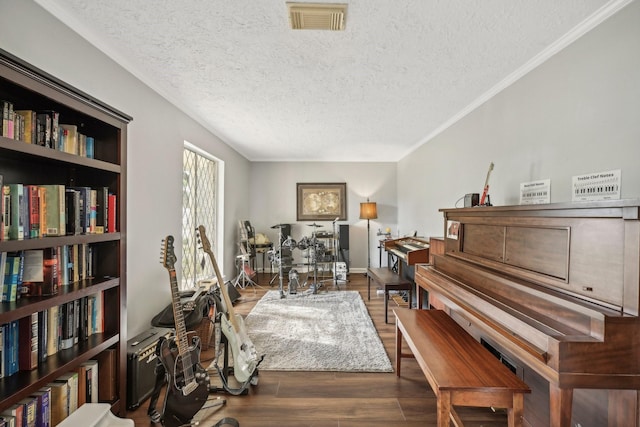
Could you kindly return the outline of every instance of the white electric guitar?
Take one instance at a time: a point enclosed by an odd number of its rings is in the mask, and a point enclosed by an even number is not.
[[[209,256],[215,271],[219,287],[223,298],[224,306],[222,310],[221,323],[222,332],[226,337],[233,356],[233,370],[236,380],[243,383],[251,379],[260,361],[258,357],[257,352],[246,331],[243,317],[234,313],[233,307],[215,258],[211,248],[211,245],[206,235],[205,226],[199,225],[198,230],[203,249]]]

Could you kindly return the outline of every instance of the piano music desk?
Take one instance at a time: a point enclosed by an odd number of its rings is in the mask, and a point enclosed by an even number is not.
[[[378,284],[384,291],[384,301],[385,323],[388,323],[388,300],[390,291],[409,291],[409,306],[411,305],[413,285],[411,282],[401,277],[387,268],[373,268],[371,267],[367,269],[368,297],[370,301],[370,296],[371,280]]]
[[[507,408],[509,427],[523,426],[524,393],[530,393],[529,387],[492,355],[477,341],[444,312],[440,310],[426,310],[398,308],[393,310],[396,316],[396,375],[401,376],[401,359],[410,357],[416,359],[437,398],[438,427],[448,427],[450,417],[458,427],[463,424],[455,412],[453,405],[466,406]],[[413,354],[402,353],[402,341],[403,337]]]

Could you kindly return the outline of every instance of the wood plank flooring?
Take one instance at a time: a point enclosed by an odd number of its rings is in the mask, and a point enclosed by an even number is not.
[[[259,384],[251,387],[248,395],[232,396],[226,393],[214,393],[211,398],[220,397],[226,400],[226,405],[210,410],[211,415],[201,421],[200,426],[212,426],[223,417],[235,417],[242,427],[358,427],[423,427],[436,426],[436,399],[416,362],[410,359],[404,359],[402,367],[402,377],[398,378],[394,373],[289,372],[259,371]],[[394,301],[389,302],[389,324],[384,324],[384,310],[383,297],[377,295],[373,288],[371,300],[367,302],[367,281],[365,275],[352,273],[347,284],[338,288],[359,291],[367,307],[391,361],[394,365],[395,320],[391,312],[395,305]],[[457,410],[467,427],[501,427],[507,425],[505,416],[487,409],[461,408]],[[235,305],[235,312],[245,316],[268,289],[277,289],[277,278],[272,288],[268,284],[270,275],[260,275],[259,283],[265,287],[240,289],[242,297]],[[136,426],[153,426],[147,415],[148,399],[137,410],[128,412],[127,417],[134,420]],[[202,353],[202,365],[209,366],[214,353],[209,350]],[[320,291],[331,291],[338,290],[329,282]]]

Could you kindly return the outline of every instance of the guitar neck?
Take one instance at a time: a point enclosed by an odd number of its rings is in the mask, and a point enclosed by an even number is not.
[[[172,300],[172,305],[176,331],[176,341],[178,346],[179,354],[183,356],[188,353],[189,347],[184,316],[179,294],[175,269],[169,269]]]
[[[236,331],[240,330],[237,322],[231,301],[226,288],[215,257],[211,249],[211,245],[206,235],[205,227],[201,225],[198,227],[198,231],[203,248],[203,249],[208,255],[212,263],[225,305],[227,308],[227,314],[231,323]]]
[[[480,201],[480,205],[484,205],[485,203],[486,198],[488,194],[489,188],[489,181],[491,173],[494,167],[493,161],[492,163],[491,161],[487,174],[483,191],[482,196]]]
[[[207,251],[213,266],[225,305],[227,307],[228,315],[230,321],[235,329],[238,330],[239,326],[235,317],[234,309],[223,279],[212,251],[208,250]]]

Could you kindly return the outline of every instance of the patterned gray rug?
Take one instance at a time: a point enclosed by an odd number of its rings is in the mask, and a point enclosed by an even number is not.
[[[392,372],[393,368],[362,299],[358,291],[334,291],[316,294],[305,294],[289,295],[281,300],[278,291],[268,291],[244,320],[247,332],[259,355],[264,354],[265,358],[259,367],[260,370],[368,372]]]

